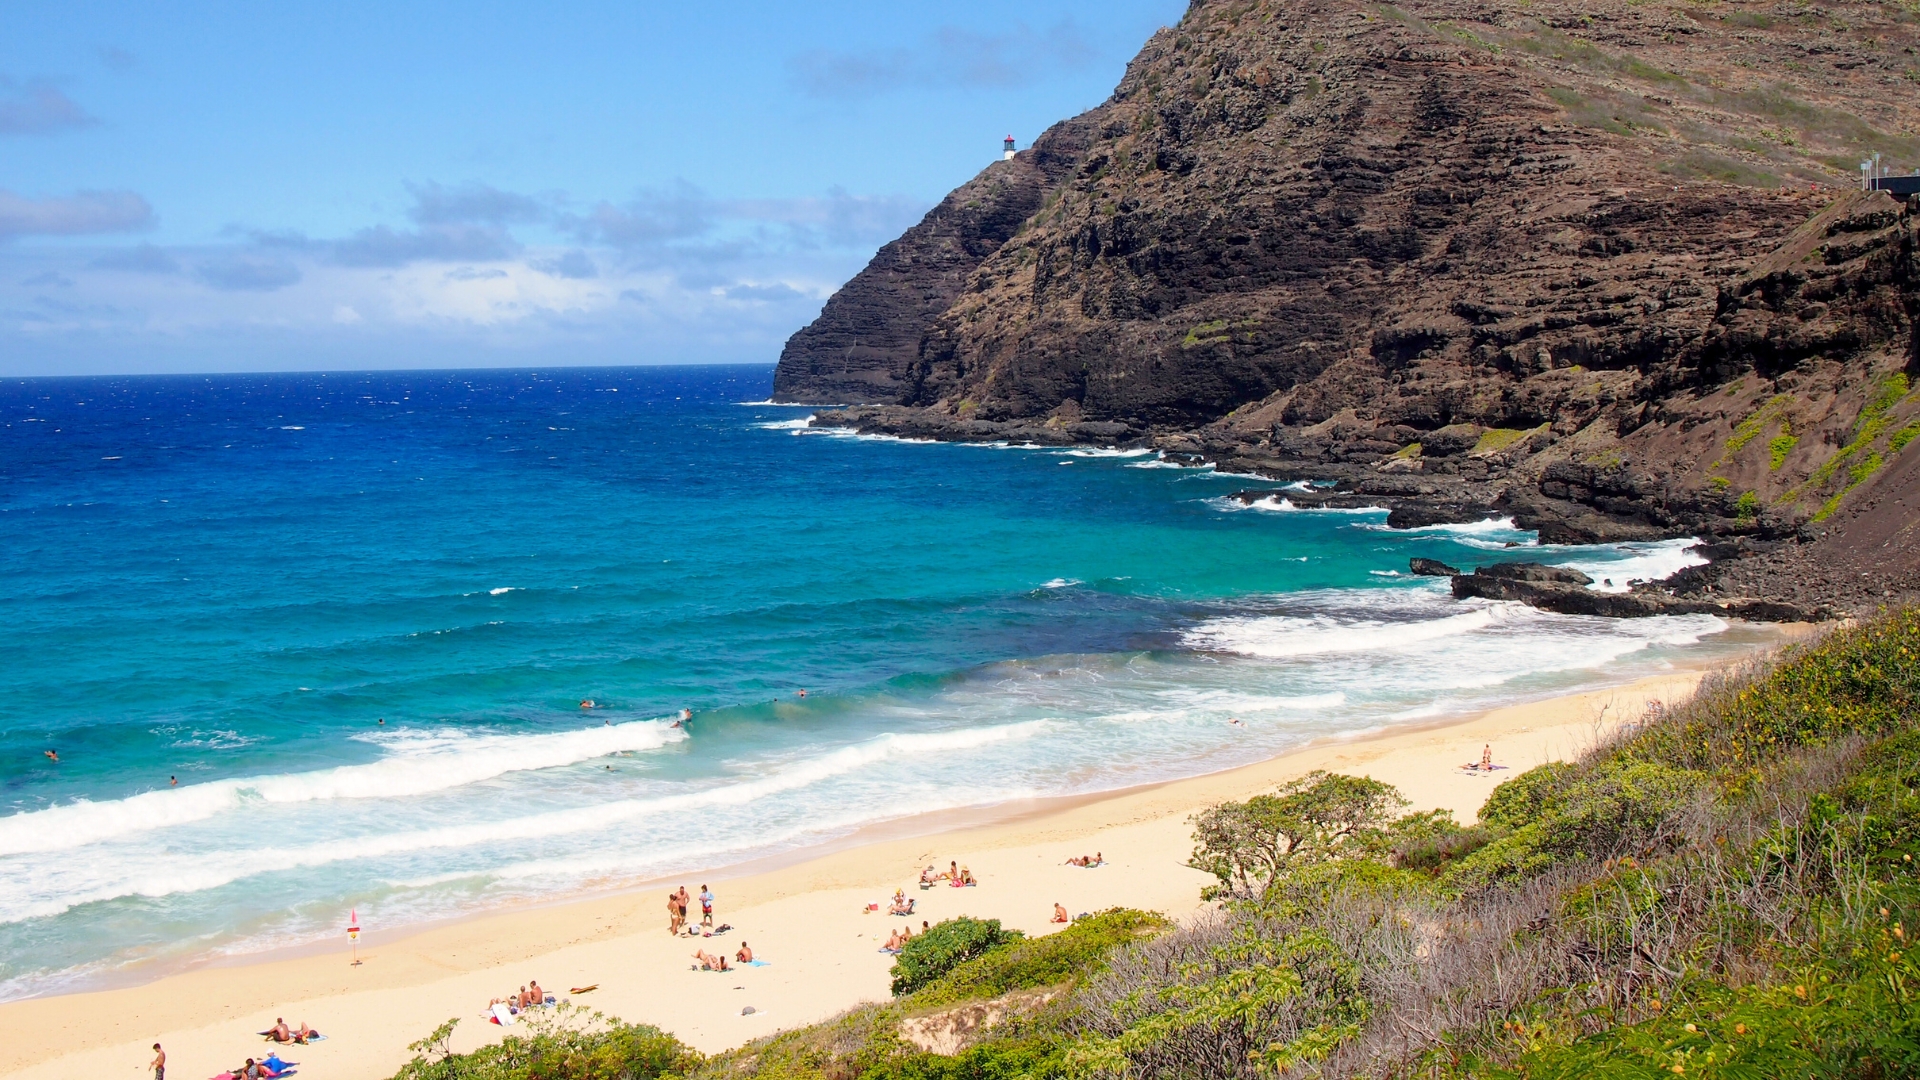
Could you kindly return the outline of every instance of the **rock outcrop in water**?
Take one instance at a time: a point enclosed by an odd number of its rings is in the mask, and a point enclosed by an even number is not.
[[[1108,102],[1051,130],[1013,162],[996,162],[886,249],[786,346],[775,382],[785,400],[862,404],[819,421],[918,437],[1143,444],[1248,473],[1338,481],[1323,497],[1391,507],[1398,525],[1474,519],[1497,511],[1555,541],[1714,536],[1728,557],[1679,584],[1707,602],[1727,592],[1854,607],[1916,592],[1920,555],[1911,526],[1920,408],[1907,380],[1920,372],[1920,280],[1913,209],[1883,194],[1858,192],[1851,164],[1877,150],[1903,166],[1920,166],[1920,27],[1897,5],[1855,1],[1807,7],[1443,0],[1409,4],[1203,0],[1147,43]]]

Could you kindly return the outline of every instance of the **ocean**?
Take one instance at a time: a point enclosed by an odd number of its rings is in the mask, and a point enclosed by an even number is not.
[[[1541,546],[1506,520],[1396,532],[1381,512],[1293,510],[1281,483],[1174,466],[1142,451],[927,444],[806,428],[811,409],[769,405],[770,366],[7,380],[0,388],[0,910],[0,1000],[154,976],[190,963],[339,938],[353,909],[371,937],[477,911],[622,887],[822,845],[876,823],[1025,799],[1096,792],[1243,765],[1303,743],[1597,686],[1750,649],[1760,634],[1707,616],[1610,621],[1449,597],[1444,581],[1407,576],[1411,555],[1463,565],[1522,558],[1576,566],[1620,584],[1694,562],[1683,541],[1581,548]],[[1251,508],[1225,496],[1248,487],[1277,492]]]

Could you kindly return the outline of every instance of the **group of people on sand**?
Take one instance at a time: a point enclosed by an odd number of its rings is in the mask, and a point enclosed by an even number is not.
[[[978,882],[968,868],[959,866],[956,861],[950,861],[949,869],[944,872],[936,872],[936,866],[928,865],[920,875],[919,884],[922,889],[928,889],[943,881],[954,887],[978,886]]]
[[[265,1058],[258,1061],[251,1057],[247,1058],[244,1065],[215,1076],[215,1080],[273,1080],[290,1072],[297,1063],[283,1061],[275,1054],[271,1054]],[[156,1076],[163,1075],[164,1065],[155,1068]]]
[[[545,991],[536,980],[530,980],[529,984],[522,985],[517,992],[491,999],[488,1005],[489,1012],[497,1005],[507,1005],[511,1013],[516,1014],[530,1007],[543,1006],[552,1001],[552,995]]]
[[[1467,763],[1461,767],[1464,771],[1473,772],[1488,772],[1504,770],[1505,766],[1496,765],[1493,760],[1490,744],[1485,744],[1483,748],[1483,754],[1481,760],[1477,763]]]
[[[703,917],[697,930],[688,924],[689,906],[693,899],[684,885],[668,895],[667,904],[669,915],[669,933],[677,937],[684,933],[688,936],[702,935],[710,937],[715,932],[713,926],[713,910],[716,897],[707,885],[703,885],[698,897]]]
[[[726,972],[733,970],[724,952],[717,954],[707,952],[704,948],[697,948],[692,955],[698,962],[692,967],[697,970]],[[733,959],[734,964],[753,965],[755,961],[755,956],[749,944],[743,940]]]
[[[1104,865],[1103,852],[1097,852],[1092,856],[1083,855],[1076,857],[1071,857],[1066,860],[1066,865],[1087,868],[1092,868]]]
[[[274,1026],[262,1033],[267,1040],[272,1042],[305,1044],[319,1034],[303,1021],[295,1028],[290,1028],[283,1018],[277,1018]]]
[[[891,933],[885,945],[879,950],[884,953],[895,954],[900,953],[909,941],[915,937],[910,925]],[[923,930],[926,925],[923,921]]]

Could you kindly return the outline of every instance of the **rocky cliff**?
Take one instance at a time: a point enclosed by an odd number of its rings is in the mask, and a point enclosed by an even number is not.
[[[1920,19],[1899,3],[1472,2],[1385,3],[1203,0],[1147,43],[1108,102],[1051,130],[1013,162],[996,162],[878,255],[782,353],[775,392],[790,400],[869,404],[822,421],[936,437],[1136,442],[1277,477],[1338,479],[1336,498],[1389,503],[1405,523],[1505,510],[1557,540],[1712,534],[1738,559],[1688,585],[1708,592],[1753,573],[1770,589],[1845,589],[1856,604],[1916,585],[1906,448],[1920,430],[1909,378],[1920,374],[1915,214],[1903,202],[1855,190],[1862,156],[1920,167]]]

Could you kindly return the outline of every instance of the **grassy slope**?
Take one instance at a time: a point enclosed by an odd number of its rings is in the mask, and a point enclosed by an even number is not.
[[[613,1026],[551,1035],[544,1054],[526,1039],[464,1059],[425,1052],[402,1079],[688,1076],[692,1080],[984,1080],[1090,1076],[1763,1077],[1800,1075],[1905,1076],[1920,1070],[1920,972],[1910,957],[1905,921],[1920,911],[1913,859],[1920,851],[1920,613],[1908,611],[1835,633],[1777,663],[1709,686],[1696,700],[1574,763],[1538,768],[1498,787],[1472,829],[1421,815],[1338,858],[1298,868],[1260,907],[1231,907],[1193,927],[1174,929],[1139,913],[1111,912],[1046,938],[1010,943],[969,961],[913,994],[704,1060],[652,1029]],[[988,1030],[954,1057],[925,1053],[899,1038],[901,1019],[1042,985],[1063,991]]]

